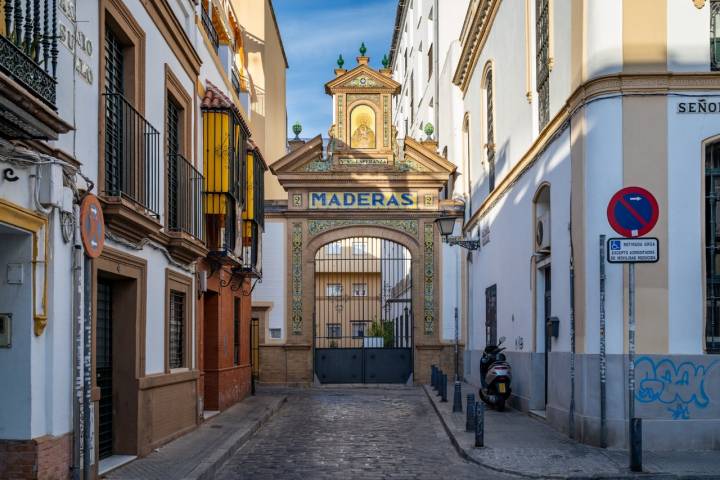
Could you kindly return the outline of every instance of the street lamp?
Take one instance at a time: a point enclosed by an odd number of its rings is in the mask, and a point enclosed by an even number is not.
[[[452,237],[457,217],[451,216],[444,216],[435,220],[443,240],[447,245],[457,245],[471,251],[480,249],[480,240],[464,240],[463,237]],[[457,305],[454,310],[455,332],[455,343],[454,347],[455,361],[455,377],[453,407],[453,412],[462,412],[461,389],[461,385],[459,371],[459,319]]]
[[[456,220],[458,217],[447,216],[445,217],[440,217],[434,221],[438,227],[444,243],[451,245],[457,245],[469,250],[478,250],[480,247],[480,240],[465,240],[461,237],[453,237],[451,236],[454,230]]]

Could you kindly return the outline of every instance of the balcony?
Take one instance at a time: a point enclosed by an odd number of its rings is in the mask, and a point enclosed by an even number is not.
[[[71,127],[56,114],[56,75],[58,55],[56,0],[42,0],[24,1],[0,0],[0,136],[12,139],[57,139],[58,135],[70,131]]]
[[[218,52],[219,48],[219,36],[210,16],[210,12],[206,8],[204,4],[201,9],[201,17],[204,29],[210,41],[213,46],[216,53]]]
[[[238,205],[234,196],[228,193],[220,192],[209,192],[205,191],[205,211],[207,239],[207,246],[212,256],[224,263],[240,263],[242,253],[238,246],[238,217]]]
[[[200,257],[204,256],[207,252],[203,242],[204,232],[202,192],[204,183],[204,177],[189,161],[179,154],[168,155],[167,172],[167,220],[168,248],[171,254],[180,260],[189,263]]]
[[[160,134],[120,93],[103,93],[105,101],[105,125],[104,180],[101,185],[101,198],[104,204],[104,216],[109,229],[117,232],[133,241],[138,241],[144,237],[159,230],[159,179],[160,157]]]

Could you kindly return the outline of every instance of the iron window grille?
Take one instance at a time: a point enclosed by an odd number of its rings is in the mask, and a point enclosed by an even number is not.
[[[185,339],[185,304],[186,298],[185,293],[174,291],[170,291],[169,311],[169,368],[173,369],[185,367],[185,351],[184,347]]]
[[[258,275],[261,275],[261,236],[264,229],[264,177],[265,167],[258,153],[253,150],[252,155],[247,155],[248,162],[252,162],[252,167],[250,171],[253,175],[248,175],[246,199],[247,198],[244,224],[243,241],[244,250],[243,254],[244,268]]]
[[[705,171],[705,246],[706,280],[706,347],[707,353],[720,353],[720,217],[720,141],[706,146]]]
[[[539,127],[541,131],[546,126],[549,121],[549,78],[550,74],[549,51],[549,0],[536,0],[536,87],[538,94],[538,103]]]
[[[486,89],[486,147],[488,167],[488,174],[489,192],[491,193],[495,187],[495,156],[494,133],[494,115],[493,92],[493,74],[491,69],[487,73],[485,81]]]
[[[241,316],[241,301],[239,298],[235,298],[234,301],[233,336],[233,364],[236,366],[240,364],[240,338]]]
[[[0,0],[4,21],[0,28],[0,70],[9,75],[33,93],[45,103],[56,111],[56,80],[58,53],[57,14],[56,0]]]
[[[720,71],[720,0],[711,0],[710,5],[710,39],[711,59],[710,66],[712,71]]]

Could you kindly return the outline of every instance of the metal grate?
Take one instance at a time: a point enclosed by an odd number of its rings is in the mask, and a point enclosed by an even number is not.
[[[241,325],[241,298],[235,298],[234,301],[233,336],[233,362],[236,366],[240,364],[240,345],[241,331],[240,333]]]
[[[185,366],[185,350],[184,346],[185,340],[185,303],[186,297],[184,293],[171,290],[170,295],[169,336],[169,368],[181,368]]]
[[[550,72],[549,55],[549,0],[536,0],[536,87],[538,94],[538,102],[539,126],[541,131],[546,126],[549,121],[549,76]]]
[[[315,344],[317,348],[359,348],[367,345],[367,336],[383,337],[383,348],[410,348],[412,343],[411,321],[405,310],[411,306],[411,254],[404,246],[389,240],[372,237],[354,237],[340,240],[321,247],[315,256]]]
[[[495,155],[494,132],[494,114],[493,91],[493,73],[491,69],[487,73],[485,82],[486,86],[486,123],[487,127],[486,136],[486,141],[488,168],[489,192],[493,191],[495,187]]]
[[[217,31],[212,22],[208,8],[210,7],[203,4],[201,11],[201,18],[204,28],[213,47],[215,52],[217,53],[219,48],[219,36]]]
[[[718,218],[720,211],[720,141],[706,146],[705,172],[705,226],[706,296],[706,347],[707,353],[720,353],[720,222]]]
[[[179,138],[180,130],[180,109],[176,103],[168,95],[167,102],[167,110],[166,114],[167,130],[168,174],[168,224],[171,230],[178,230],[179,223],[178,219],[179,215],[178,208],[178,191],[180,187],[178,175],[179,165],[179,161],[178,157],[180,146]]]
[[[98,440],[99,458],[102,459],[112,455],[113,451],[113,411],[112,392],[113,388],[112,377],[112,330],[113,326],[112,317],[112,284],[104,280],[98,280],[97,291],[96,350],[96,384],[100,390],[99,413],[99,436]]]
[[[121,94],[124,94],[124,82],[123,78],[124,62],[121,43],[110,28],[106,28],[105,39],[105,84],[106,92],[119,95],[106,98],[105,137],[105,187],[107,191],[121,191],[123,187],[123,176],[121,172],[121,164],[123,156],[122,128],[123,130]]]
[[[712,71],[720,71],[720,0],[712,0],[710,3],[710,38],[711,60],[710,65]]]
[[[485,290],[486,304],[486,345],[497,345],[497,285],[492,285]]]

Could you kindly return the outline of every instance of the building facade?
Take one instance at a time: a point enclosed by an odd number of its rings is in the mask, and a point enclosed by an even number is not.
[[[255,290],[258,305],[267,306],[261,318],[260,382],[271,384],[356,383],[409,383],[427,381],[431,364],[442,364],[447,371],[453,369],[453,345],[440,340],[439,287],[434,278],[439,259],[439,238],[433,223],[440,210],[440,195],[455,167],[436,153],[436,144],[398,138],[392,123],[394,98],[401,86],[391,78],[391,70],[371,68],[363,45],[355,67],[347,70],[340,59],[333,79],[324,86],[332,100],[333,122],[326,142],[319,135],[307,141],[292,139],[289,153],[269,166],[284,190],[287,200],[271,199],[267,201],[266,247],[286,254],[266,258],[263,281]]]
[[[472,0],[464,12],[462,27],[454,32],[458,47],[445,52],[452,60],[449,76],[440,76],[440,92],[455,91],[439,103],[438,144],[459,167],[451,195],[464,199],[463,236],[480,240],[480,250],[460,252],[460,267],[446,265],[461,282],[460,310],[467,336],[465,378],[479,386],[479,361],[484,347],[504,337],[513,371],[513,403],[518,409],[533,411],[560,430],[586,443],[625,446],[630,398],[627,386],[629,344],[628,323],[628,267],[606,264],[601,277],[601,236],[616,237],[607,219],[608,201],[619,188],[638,185],[654,193],[661,215],[650,235],[659,238],[660,256],[658,263],[637,265],[634,410],[644,421],[644,442],[648,448],[718,448],[717,427],[720,420],[720,381],[717,314],[714,296],[714,164],[720,125],[714,105],[718,98],[718,33],[720,1],[587,1],[530,0],[523,2]],[[400,82],[408,81],[403,53],[416,41],[397,34],[392,47],[394,76]],[[413,27],[405,18],[427,14],[434,2],[400,2],[396,33]],[[407,63],[421,64],[426,56],[417,54]],[[406,113],[395,122],[414,124]]]
[[[261,274],[265,148],[279,148],[253,113],[271,102],[266,123],[284,125],[284,69],[286,64],[271,2],[132,2],[104,0],[91,5],[64,0],[43,2],[44,9],[14,2],[5,3],[0,38],[2,95],[0,232],[13,247],[4,253],[0,308],[0,377],[9,388],[0,401],[0,476],[6,478],[63,478],[83,469],[99,475],[137,456],[141,456],[196,427],[212,411],[223,410],[251,393],[251,289]],[[79,205],[91,194],[98,197],[105,228],[94,231],[95,246],[104,244],[98,257],[84,260]],[[273,32],[261,56],[256,57],[248,28],[256,28],[254,14]],[[263,99],[254,81],[267,65],[272,65],[274,84],[262,84]]]

